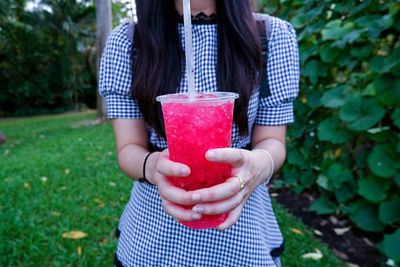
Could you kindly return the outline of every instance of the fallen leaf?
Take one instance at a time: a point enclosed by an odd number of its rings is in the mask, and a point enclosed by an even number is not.
[[[352,227],[346,227],[344,228],[334,228],[334,233],[335,231],[336,235],[342,235],[349,231],[351,228]]]
[[[89,161],[93,159],[91,157],[87,157],[87,158],[85,159]]]
[[[9,150],[7,148],[4,152],[5,155],[8,155],[9,154]]]
[[[109,182],[109,185],[113,187],[117,186],[115,185],[117,184],[113,182]]]
[[[336,225],[337,223],[338,225],[338,219],[334,216],[330,216],[329,219],[331,222],[331,223]]]
[[[95,166],[99,166],[99,163],[97,162],[96,161]]]
[[[301,256],[301,257],[307,259],[305,258],[310,258],[314,260],[320,260],[323,256],[323,255],[319,249],[315,249],[315,252],[307,253]]]
[[[102,149],[102,146],[98,146],[98,149]]]
[[[10,182],[11,179],[8,177],[7,177],[3,180],[6,182]]]
[[[68,175],[70,173],[70,169],[68,168],[65,169],[65,174]]]
[[[82,141],[83,139],[82,138],[78,138],[78,141]]]
[[[45,135],[40,135],[40,139],[42,139],[42,141],[45,137]]]
[[[61,190],[66,190],[68,188],[65,186],[63,186],[58,189],[60,190],[63,191]]]
[[[83,238],[87,236],[87,234],[81,231],[68,231],[70,232],[66,232],[62,234],[62,238],[72,239],[76,240],[74,239],[79,239]]]
[[[109,155],[110,155],[114,154],[111,152],[106,153]]]
[[[52,212],[52,215],[56,216],[60,216],[60,213],[58,212]]]
[[[82,249],[79,245],[77,248],[77,252],[79,256],[80,255],[82,254]]]
[[[314,232],[315,234],[319,236],[323,236],[322,232],[318,231],[320,230],[315,229]]]
[[[301,100],[304,104],[305,103],[307,102],[307,98],[306,97],[302,97]]]
[[[41,177],[41,181],[44,183],[48,182],[47,181],[47,177],[43,177],[45,176]]]
[[[388,259],[386,263],[387,266],[395,266],[395,264],[394,260],[390,259]]]
[[[342,152],[342,148],[338,148],[336,149],[334,154],[335,158],[338,158]]]
[[[124,201],[124,197],[122,195],[120,198],[121,201]]]
[[[108,239],[106,238],[105,238],[101,240],[100,243],[101,244],[107,244],[108,243]]]
[[[112,207],[114,207],[118,206],[118,203],[114,203],[113,202]]]
[[[304,233],[299,230],[295,228],[289,228],[289,230],[299,235],[304,235],[302,234]]]
[[[374,243],[367,238],[364,237],[363,240],[366,244],[372,247],[376,246],[374,244]]]
[[[320,223],[321,226],[325,226],[328,222],[328,221],[324,219],[324,221],[323,219]]]
[[[25,182],[24,185],[25,188],[30,189],[31,189],[31,187],[29,183]]]
[[[350,263],[345,264],[349,267],[359,267],[359,265],[351,263]]]
[[[105,206],[104,202],[101,200],[97,198],[96,198],[93,200],[97,203],[99,203],[99,207],[101,208]]]
[[[332,252],[340,258],[341,260],[346,261],[350,258],[344,253],[335,249],[336,248],[332,248]]]
[[[271,193],[271,197],[278,197],[280,195],[277,193]]]

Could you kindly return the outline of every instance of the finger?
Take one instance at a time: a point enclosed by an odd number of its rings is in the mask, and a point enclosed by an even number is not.
[[[173,217],[174,219],[182,221],[190,221],[197,220],[201,218],[201,215],[194,212],[190,209],[186,209],[182,207],[178,206],[171,202],[167,200],[163,199],[162,202],[165,210],[167,214]]]
[[[213,215],[220,214],[232,211],[233,210],[241,203],[243,199],[243,195],[241,194],[237,194],[232,197],[226,200],[209,203],[197,204],[192,208],[193,212],[201,214]]]
[[[183,177],[187,177],[190,173],[190,169],[187,165],[180,163],[172,161],[165,155],[162,155],[157,163],[156,168],[158,172],[166,176]]]
[[[215,228],[218,230],[222,231],[227,229],[234,225],[236,223],[240,216],[246,201],[242,201],[235,209],[230,212],[227,219],[217,227]]]
[[[160,178],[158,178],[158,182],[157,183],[158,187],[158,191],[162,199],[164,199],[174,203],[185,205],[191,205],[197,203],[193,201],[193,191],[186,191],[171,184],[166,177],[160,174],[159,173]]]
[[[231,148],[218,148],[220,149],[216,149],[208,150],[205,155],[207,160],[214,162],[220,162],[229,163],[234,166],[238,166],[242,165],[245,161],[247,156],[246,155],[245,151],[241,149]]]
[[[223,183],[221,184],[216,185],[212,187],[201,189],[194,191],[193,192],[193,203],[212,202],[217,201],[225,199],[230,198],[235,195],[237,195],[240,190],[240,183],[237,177],[231,177]]]

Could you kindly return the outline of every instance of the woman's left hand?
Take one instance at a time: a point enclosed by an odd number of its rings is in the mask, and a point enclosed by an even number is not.
[[[193,206],[193,211],[200,214],[218,214],[230,212],[227,220],[217,227],[218,230],[224,230],[235,224],[239,217],[245,204],[250,196],[257,186],[263,182],[269,174],[271,170],[271,166],[264,151],[258,150],[250,151],[242,149],[229,148],[211,149],[206,154],[207,161],[228,163],[233,166],[232,172],[232,177],[223,183],[209,188],[201,189],[194,191],[192,196],[194,201],[200,203]],[[244,187],[241,191],[241,180],[237,177],[241,177],[245,183]]]

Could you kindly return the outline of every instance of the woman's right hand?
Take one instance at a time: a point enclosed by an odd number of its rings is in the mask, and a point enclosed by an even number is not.
[[[193,200],[192,195],[193,191],[186,191],[173,185],[167,178],[167,176],[182,177],[187,177],[190,173],[190,168],[186,165],[169,160],[169,151],[167,149],[157,154],[156,163],[156,167],[153,173],[154,182],[158,187],[158,191],[162,200],[162,204],[167,214],[171,216],[178,221],[191,221],[200,219],[201,215],[192,211],[192,209],[185,209],[175,204],[190,205],[196,204]]]

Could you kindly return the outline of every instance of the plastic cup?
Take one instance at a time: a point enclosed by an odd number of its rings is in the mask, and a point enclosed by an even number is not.
[[[238,94],[227,92],[215,92],[198,94],[193,98],[189,98],[187,94],[173,94],[158,96],[156,100],[161,102],[163,113],[170,158],[173,161],[183,163],[189,166],[191,170],[190,176],[184,177],[168,177],[171,183],[187,191],[210,187],[222,183],[231,176],[231,165],[224,163],[217,163],[206,160],[205,154],[209,149],[230,147],[231,143],[234,100],[238,98]],[[214,215],[202,215],[202,219],[188,222],[181,221],[185,226],[196,229],[205,229],[212,228],[217,226],[227,219],[228,213]],[[190,209],[194,206],[180,205],[186,209]]]

